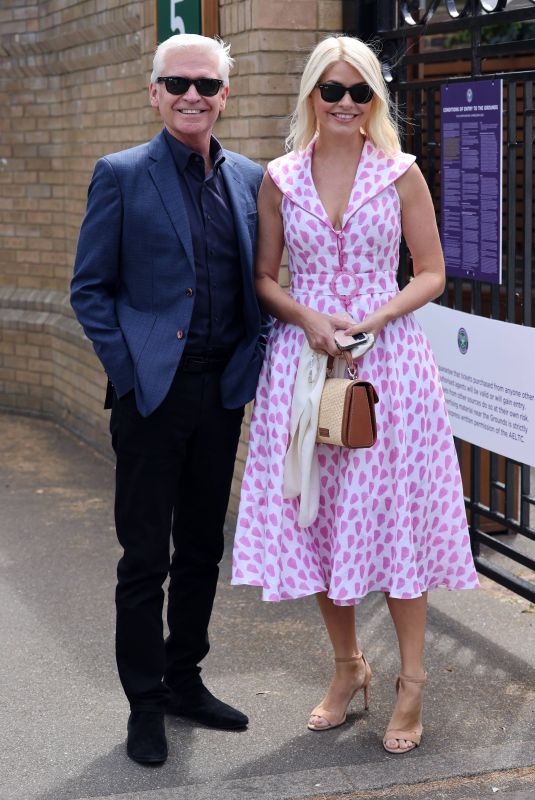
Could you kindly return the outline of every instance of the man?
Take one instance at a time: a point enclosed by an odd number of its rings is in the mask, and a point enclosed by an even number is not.
[[[131,707],[126,752],[139,763],[161,763],[168,757],[163,711],[185,716],[216,728],[232,729],[247,726],[247,716],[214,697],[201,682],[199,664],[209,650],[207,631],[223,549],[223,527],[244,406],[254,395],[270,320],[261,317],[254,291],[253,262],[256,232],[256,197],[262,174],[260,167],[242,156],[223,150],[211,132],[228,96],[229,49],[222,42],[186,33],[166,40],[156,51],[149,90],[151,105],[159,110],[165,129],[150,142],[98,160],[89,189],[87,210],[81,229],[72,284],[72,304],[109,377],[112,398],[111,435],[117,458],[115,515],[117,534],[124,553],[118,565],[116,654],[120,678]],[[164,580],[168,577],[168,637],[164,643],[162,617]],[[171,535],[175,549],[171,561],[169,553]]]

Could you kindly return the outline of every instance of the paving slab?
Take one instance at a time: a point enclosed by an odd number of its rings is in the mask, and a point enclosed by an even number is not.
[[[278,604],[261,603],[257,589],[229,586],[231,530],[222,567],[211,629],[212,648],[202,675],[212,691],[250,714],[249,730],[238,732],[213,731],[176,718],[167,717],[170,758],[161,768],[145,768],[127,759],[124,746],[128,708],[116,675],[113,646],[115,565],[120,554],[113,528],[113,464],[51,422],[3,413],[0,417],[0,629],[3,635],[0,656],[0,800],[263,800],[299,800],[340,795],[380,797],[372,792],[390,792],[391,800],[440,795],[417,794],[417,787],[441,780],[445,792],[456,778],[532,767],[535,763],[535,616],[531,605],[485,591],[431,593],[426,662],[430,677],[425,706],[425,730],[422,746],[407,756],[392,756],[382,751],[381,739],[393,705],[396,670],[396,641],[382,595],[369,595],[358,608],[359,638],[374,670],[370,712],[364,712],[360,696],[346,726],[320,734],[306,731],[308,711],[320,700],[332,672],[330,648],[313,598]],[[414,787],[405,798],[391,793],[403,785]],[[511,792],[530,792],[530,787],[510,785]]]

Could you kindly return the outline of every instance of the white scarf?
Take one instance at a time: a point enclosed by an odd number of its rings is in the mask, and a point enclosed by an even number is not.
[[[327,355],[313,351],[305,338],[300,356],[292,400],[291,413],[290,440],[284,463],[283,496],[288,499],[300,496],[300,505],[298,523],[302,528],[309,527],[315,520],[319,511],[320,480],[316,441],[320,402],[326,377]],[[335,373],[344,374],[345,364],[335,359]]]

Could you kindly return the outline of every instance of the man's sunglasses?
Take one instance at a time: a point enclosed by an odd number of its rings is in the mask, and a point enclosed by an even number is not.
[[[342,85],[337,83],[320,83],[316,85],[319,90],[322,100],[329,103],[334,103],[339,102],[345,95],[348,91],[351,98],[355,103],[364,104],[370,102],[373,97],[374,93],[373,89],[366,83],[358,83],[348,87]]]
[[[167,77],[157,77],[157,83],[165,83],[166,91],[173,95],[181,95],[186,93],[191,85],[194,85],[199,95],[206,97],[212,97],[216,95],[224,84],[223,80],[212,78],[203,78],[193,79],[177,76],[171,76]]]

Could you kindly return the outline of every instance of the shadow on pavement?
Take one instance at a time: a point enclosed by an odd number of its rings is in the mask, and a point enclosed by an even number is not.
[[[113,649],[115,564],[120,553],[113,529],[113,465],[48,421],[0,414],[0,434],[5,455],[0,464],[1,545],[0,552],[0,627],[2,632],[0,725],[6,742],[0,755],[0,800],[60,800],[153,792],[155,800],[173,790],[177,798],[202,796],[200,786],[230,784],[219,798],[270,798],[293,797],[315,793],[355,790],[360,779],[380,788],[401,777],[413,783],[440,772],[452,776],[488,769],[484,748],[493,749],[494,770],[532,763],[535,709],[535,615],[525,614],[482,591],[453,593],[439,591],[431,594],[426,660],[430,679],[426,694],[423,745],[408,757],[388,756],[380,745],[395,699],[397,642],[383,597],[370,594],[357,609],[360,643],[373,669],[370,712],[364,712],[360,694],[347,724],[328,733],[307,732],[307,715],[323,695],[333,672],[330,648],[314,598],[278,604],[261,603],[259,590],[229,586],[231,542],[229,535],[211,627],[212,648],[202,674],[211,691],[250,714],[249,730],[238,733],[213,731],[168,716],[169,760],[163,767],[148,769],[128,760],[124,746],[128,709],[116,674]]]

